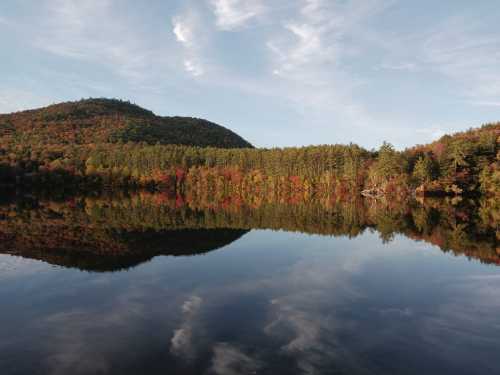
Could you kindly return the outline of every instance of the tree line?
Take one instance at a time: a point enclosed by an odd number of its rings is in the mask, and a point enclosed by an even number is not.
[[[148,188],[201,194],[204,190],[219,192],[238,192],[242,195],[260,193],[281,195],[299,191],[305,194],[357,194],[365,189],[377,195],[385,194],[406,195],[416,191],[417,195],[458,195],[482,193],[492,195],[500,194],[500,124],[496,123],[442,138],[438,141],[428,145],[417,146],[400,152],[387,142],[377,150],[367,150],[354,144],[263,149],[198,147],[160,144],[153,145],[143,142],[80,144],[56,144],[21,142],[12,139],[0,138],[0,184],[45,188],[61,187],[87,190],[121,188]]]

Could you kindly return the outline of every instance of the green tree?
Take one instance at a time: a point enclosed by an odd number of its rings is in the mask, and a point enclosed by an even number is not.
[[[452,167],[455,174],[459,168],[462,167],[468,166],[467,158],[470,153],[471,145],[465,140],[460,139],[451,143],[448,155],[448,157],[451,162]]]
[[[416,163],[413,170],[413,177],[420,183],[430,182],[433,178],[433,163],[431,159],[428,155],[419,157]]]
[[[394,148],[390,143],[384,142],[380,148],[378,152],[378,157],[376,163],[372,166],[371,173],[372,180],[375,180],[377,182],[384,182],[405,172],[406,168],[407,162],[401,153],[397,152]]]

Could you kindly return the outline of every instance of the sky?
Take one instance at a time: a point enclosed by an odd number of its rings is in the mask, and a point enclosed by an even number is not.
[[[400,148],[435,140],[445,133],[456,132],[500,119],[500,3],[496,0],[229,0],[51,0],[1,0],[0,8],[0,114],[89,97],[105,97],[129,100],[160,115],[178,115],[204,118],[228,127],[258,147],[295,146],[315,144],[356,143],[368,148],[377,148],[385,140]]]

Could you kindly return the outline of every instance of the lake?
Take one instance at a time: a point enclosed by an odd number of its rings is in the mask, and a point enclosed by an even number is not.
[[[500,363],[496,360],[500,349],[500,253],[498,242],[498,203],[466,201],[374,202],[368,200],[307,202],[246,202],[226,200],[211,202],[147,193],[103,197],[39,198],[29,197],[7,199],[0,203],[0,321],[0,371],[1,375],[26,374],[468,374],[500,374]]]

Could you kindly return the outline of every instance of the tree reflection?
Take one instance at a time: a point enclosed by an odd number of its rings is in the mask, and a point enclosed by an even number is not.
[[[444,199],[388,201],[384,200],[356,199],[291,197],[287,200],[256,196],[244,200],[240,197],[207,195],[200,197],[159,194],[144,191],[131,194],[123,193],[110,196],[61,198],[45,197],[15,199],[0,203],[0,252],[43,260],[49,263],[95,271],[117,270],[134,266],[157,255],[188,255],[204,253],[224,246],[238,239],[251,229],[272,229],[333,236],[356,237],[368,229],[377,231],[383,242],[389,242],[398,234],[437,245],[440,249],[480,260],[485,263],[500,264],[500,251],[498,247],[500,207],[495,199],[476,201],[470,200],[458,202]]]

